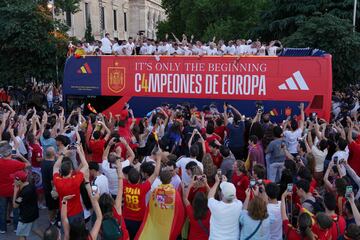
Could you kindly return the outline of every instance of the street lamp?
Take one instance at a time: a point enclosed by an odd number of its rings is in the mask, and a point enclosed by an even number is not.
[[[357,5],[357,0],[354,0],[354,4],[353,17],[353,32],[355,32],[356,28],[356,19]]]
[[[54,22],[55,20],[55,3],[54,1],[56,0],[49,0],[47,4],[48,9],[52,11],[52,18]],[[57,46],[55,46],[56,53],[55,54],[56,71],[56,84],[57,84],[59,80],[58,65],[57,50]],[[56,32],[55,24],[54,25],[54,37]]]

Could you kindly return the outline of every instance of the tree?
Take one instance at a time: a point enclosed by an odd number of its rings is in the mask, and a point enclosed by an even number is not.
[[[258,26],[252,29],[252,36],[262,36],[263,40],[269,41],[286,37],[297,31],[298,28],[304,24],[310,18],[316,16],[321,16],[327,13],[338,17],[342,19],[352,20],[353,14],[353,0],[310,0],[297,1],[291,0],[269,0],[268,8],[265,9],[260,15],[260,20]],[[357,16],[357,22],[360,22],[360,12],[358,9]]]
[[[350,83],[354,83],[360,79],[360,52],[357,50],[360,49],[360,34],[357,32],[352,34],[352,25],[350,21],[340,18],[328,13],[322,16],[311,17],[291,35],[283,39],[286,46],[299,47],[308,47],[308,46],[325,50],[333,55],[333,83],[335,88],[342,88],[346,86]]]
[[[168,17],[166,21],[160,23],[158,27],[158,36],[163,37],[167,33],[173,32],[179,37],[184,33],[189,36],[194,34],[196,39],[207,41],[211,40],[215,35],[218,39],[222,38],[228,40],[240,37],[248,37],[250,28],[256,26],[259,13],[266,5],[267,0],[163,0],[162,5],[166,12]]]
[[[67,28],[58,21],[54,21],[50,12],[44,5],[44,2],[31,0],[26,1],[18,0],[14,0],[8,1],[0,0],[0,78],[2,83],[13,84],[23,84],[26,78],[34,77],[39,81],[53,81],[57,78],[56,73],[57,65],[61,76],[66,56],[68,37],[66,33]]]
[[[85,35],[84,37],[87,42],[93,42],[95,39],[92,33],[92,27],[90,17],[87,21]]]

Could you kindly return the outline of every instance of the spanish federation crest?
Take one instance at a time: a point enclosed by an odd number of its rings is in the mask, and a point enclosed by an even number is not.
[[[115,64],[115,67],[108,67],[108,86],[111,91],[117,93],[121,92],[125,87],[125,68],[123,67],[117,67],[118,64]]]

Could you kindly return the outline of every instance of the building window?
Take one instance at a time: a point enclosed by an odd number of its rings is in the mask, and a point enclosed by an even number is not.
[[[124,12],[124,31],[127,32],[127,14],[128,13]]]
[[[66,25],[70,27],[72,26],[71,12],[66,12]]]
[[[85,18],[86,26],[87,24],[90,20],[89,4],[90,3],[85,3]]]
[[[117,31],[117,11],[115,10],[113,10],[113,14],[114,26],[114,30]]]
[[[101,29],[104,30],[105,30],[105,8],[103,7],[101,7]]]

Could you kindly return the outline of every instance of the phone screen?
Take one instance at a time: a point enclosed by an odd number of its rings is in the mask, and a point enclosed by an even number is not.
[[[293,190],[293,184],[289,183],[287,186],[287,192],[292,192]]]

